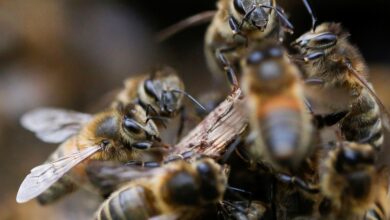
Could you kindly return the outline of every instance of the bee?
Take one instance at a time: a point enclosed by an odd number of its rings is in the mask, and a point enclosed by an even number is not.
[[[237,86],[237,80],[235,74],[241,72],[239,68],[239,62],[241,58],[246,52],[246,48],[248,44],[255,44],[259,43],[265,39],[283,40],[283,32],[293,33],[293,26],[288,20],[283,10],[277,5],[276,0],[220,0],[218,3],[218,9],[213,19],[206,32],[205,37],[204,49],[207,63],[211,71],[217,79],[221,79],[220,77],[227,74],[230,84]],[[314,21],[315,19],[307,0],[304,0],[305,5],[312,16]]]
[[[125,80],[125,88],[120,91],[113,102],[112,107],[119,105],[117,104],[124,105],[131,103],[135,103],[141,105],[145,110],[149,120],[154,120],[159,128],[164,127],[167,120],[180,114],[180,122],[177,136],[180,137],[182,132],[184,129],[184,122],[186,118],[186,114],[183,103],[183,98],[187,97],[201,109],[205,110],[203,106],[198,101],[185,91],[184,83],[173,68],[165,66],[154,71],[151,74],[143,75],[136,77],[132,77]]]
[[[390,219],[390,204],[389,183],[389,172],[387,167],[382,167],[378,172],[378,180],[376,184],[377,190],[377,195],[373,207],[366,212],[365,217],[366,220],[385,220]]]
[[[46,163],[32,169],[21,184],[16,199],[18,203],[26,202],[36,197],[41,204],[45,204],[50,203],[60,198],[64,195],[76,189],[79,183],[85,183],[85,167],[91,160],[111,160],[125,162],[132,159],[137,159],[142,160],[145,153],[149,149],[164,149],[164,145],[160,144],[159,131],[153,121],[147,121],[146,113],[141,106],[132,104],[116,108],[112,108],[92,116],[75,112],[63,111],[56,109],[51,112],[50,109],[35,110],[22,118],[22,124],[28,129],[34,132],[43,139],[47,138],[52,141],[64,141],[55,152],[50,155]],[[64,120],[59,120],[58,115],[62,115]],[[62,133],[60,129],[66,129]],[[39,123],[42,118],[42,124]]]
[[[388,114],[385,108],[375,93],[370,83],[367,82],[367,77],[368,71],[364,59],[356,47],[351,44],[348,40],[349,33],[343,30],[340,24],[334,23],[323,23],[317,27],[315,31],[311,31],[304,34],[295,41],[292,45],[299,50],[299,56],[301,56],[304,62],[302,65],[309,85],[306,92],[314,105],[317,105],[318,111],[335,113],[345,111],[349,113],[339,122],[340,128],[342,133],[348,141],[371,144],[375,149],[379,150],[383,143],[383,126],[389,129]]]
[[[320,212],[322,216],[331,217],[338,219],[353,219],[357,218],[361,219],[365,214],[375,203],[376,198],[381,193],[377,186],[379,175],[378,171],[375,166],[375,150],[368,144],[361,144],[353,142],[341,142],[338,146],[329,152],[328,156],[324,163],[324,167],[320,179],[320,184],[321,192],[325,197],[320,206]]]
[[[95,219],[138,219],[161,218],[165,217],[171,219],[195,219],[201,215],[208,208],[215,206],[222,200],[227,184],[227,179],[223,167],[214,162],[212,159],[204,158],[192,163],[188,163],[182,160],[176,161],[165,165],[161,168],[152,169],[153,175],[149,175],[148,172],[144,172],[146,178],[139,178],[130,182],[117,190],[102,204],[96,213]]]
[[[247,97],[247,105],[249,117],[249,125],[251,132],[248,139],[253,139],[252,143],[248,150],[252,160],[259,162],[265,162],[276,168],[289,167],[293,169],[299,167],[302,161],[312,153],[313,149],[312,138],[314,134],[314,130],[312,122],[312,118],[305,105],[303,87],[300,77],[300,73],[295,65],[290,62],[284,49],[276,43],[271,41],[258,46],[256,46],[250,49],[247,56],[241,61],[241,67],[243,71],[242,82],[242,88],[244,93]]]

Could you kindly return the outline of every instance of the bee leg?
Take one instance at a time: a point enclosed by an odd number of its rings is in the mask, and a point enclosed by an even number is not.
[[[224,164],[226,163],[232,154],[242,142],[241,138],[239,137],[237,138],[230,144],[229,145],[221,160],[221,163]]]
[[[163,163],[165,164],[168,163],[179,160],[186,160],[191,158],[195,155],[193,151],[187,151],[180,154],[177,154],[171,155],[166,159],[165,159]]]
[[[313,11],[310,5],[307,0],[302,0],[307,10],[311,17],[312,21],[312,32],[316,32],[315,31],[317,24],[317,20],[316,16],[315,16]]]
[[[130,146],[139,150],[144,150],[155,149],[164,150],[168,147],[167,146],[162,144],[158,142],[148,141],[142,141],[131,144],[133,145]]]
[[[154,168],[162,166],[160,162],[152,161],[128,161],[128,162],[124,164],[127,166],[138,166],[148,168]]]
[[[309,54],[303,58],[304,62],[307,62],[318,59],[326,55],[325,54],[324,52],[315,52],[310,54]]]
[[[228,52],[233,51],[237,48],[235,47],[229,47],[225,48],[221,48],[216,50],[216,56],[223,66],[223,67],[226,72],[229,83],[229,84],[233,86],[233,91],[234,91],[239,88],[238,83],[238,82],[236,74],[233,68],[228,60],[224,54],[224,53]]]
[[[309,184],[300,178],[299,177],[287,175],[288,174],[277,173],[275,176],[277,180],[287,184],[292,184],[309,193],[314,194],[319,193],[319,191],[320,191],[318,186],[314,186]]]
[[[339,112],[326,115],[325,116],[321,115],[314,115],[314,120],[315,124],[319,129],[325,127],[332,126],[334,125],[344,118],[349,112],[350,111],[341,111],[343,112]]]

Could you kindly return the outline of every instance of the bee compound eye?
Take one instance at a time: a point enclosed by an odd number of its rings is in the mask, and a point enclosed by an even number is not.
[[[241,0],[234,0],[233,3],[234,7],[237,11],[238,12],[242,15],[246,15],[244,14],[246,13],[243,5],[243,1]]]
[[[265,56],[265,54],[261,51],[255,51],[253,52],[248,56],[246,62],[247,60],[247,64],[252,65],[258,64],[264,60]]]
[[[146,81],[145,79],[144,85],[144,89],[147,94],[157,100],[159,100],[159,96],[157,94],[153,81],[151,79],[147,79]]]
[[[130,132],[133,133],[137,134],[141,133],[142,129],[134,120],[129,118],[125,117],[123,123],[124,128]]]

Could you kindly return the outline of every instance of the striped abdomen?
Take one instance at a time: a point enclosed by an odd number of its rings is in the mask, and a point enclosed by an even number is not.
[[[153,198],[151,194],[148,190],[143,187],[139,186],[127,186],[120,189],[115,192],[102,204],[98,210],[95,215],[95,219],[100,220],[110,219],[115,220],[123,219],[130,220],[141,220],[148,219],[152,216],[156,215],[155,211],[153,207]]]
[[[380,109],[378,105],[372,96],[365,90],[363,90],[361,95],[352,105],[351,109],[349,113],[341,122],[341,130],[347,140],[362,143],[367,143],[373,146],[376,150],[380,150],[384,140],[382,127],[382,123],[380,115]]]
[[[267,113],[263,119],[259,121],[262,135],[266,150],[272,159],[280,165],[287,166],[292,165],[297,163],[295,161],[301,159],[296,157],[296,155],[302,142],[301,138],[302,122],[302,118],[300,113],[294,109],[280,108],[281,109],[276,109]]]

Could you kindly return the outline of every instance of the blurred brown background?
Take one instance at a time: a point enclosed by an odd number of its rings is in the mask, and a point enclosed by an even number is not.
[[[32,167],[44,161],[49,154],[57,146],[45,144],[39,141],[30,133],[22,129],[18,123],[18,119],[23,112],[39,106],[54,106],[88,112],[94,112],[101,97],[111,89],[120,86],[124,78],[136,73],[142,73],[157,65],[168,64],[178,69],[187,84],[188,91],[195,95],[207,90],[213,83],[203,61],[202,40],[206,25],[190,29],[161,44],[154,43],[155,32],[190,15],[206,10],[214,9],[215,1],[205,0],[136,1],[70,0],[0,0],[0,180],[0,219],[85,219],[95,210],[96,203],[73,203],[88,193],[80,192],[50,207],[40,208],[35,202],[19,205],[15,203],[15,195],[21,181]],[[390,14],[390,6],[387,0],[358,1],[353,0],[311,0],[312,5],[320,21],[339,21],[352,32],[352,41],[359,46],[370,65],[373,82],[379,95],[387,106],[390,107],[390,97],[388,93],[390,62],[390,45],[388,41]],[[291,20],[296,27],[296,33],[291,39],[299,35],[310,27],[311,22],[300,0],[281,0],[280,3],[291,16]],[[382,160],[386,161],[389,150],[385,149]]]

